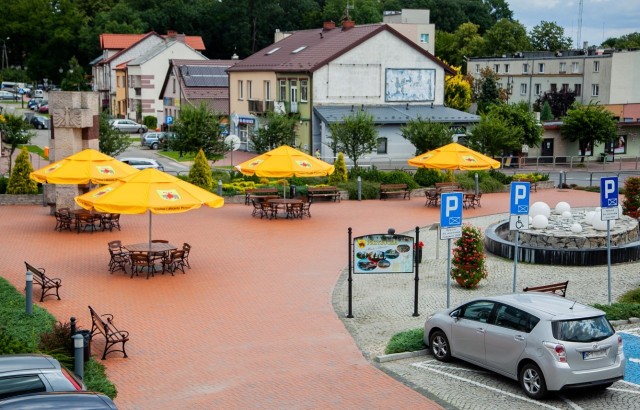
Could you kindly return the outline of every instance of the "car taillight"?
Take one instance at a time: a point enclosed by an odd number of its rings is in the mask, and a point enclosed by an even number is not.
[[[555,360],[559,362],[566,363],[566,351],[564,345],[555,343],[548,342],[544,342],[543,344],[552,355]]]
[[[62,372],[67,380],[69,380],[74,387],[77,391],[82,391],[83,389],[81,385],[67,370],[63,368],[62,371]]]

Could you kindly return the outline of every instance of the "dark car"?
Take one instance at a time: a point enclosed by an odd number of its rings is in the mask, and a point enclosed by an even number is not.
[[[40,393],[23,395],[0,400],[0,408],[4,410],[45,409],[85,410],[118,410],[114,403],[110,398],[103,394],[95,392],[49,392],[47,393]]]
[[[30,124],[34,127],[38,129],[48,129],[50,120],[47,118],[43,116],[35,115],[30,120]]]
[[[33,98],[28,101],[27,106],[30,110],[34,110],[37,106],[40,101],[42,101],[42,98]]]
[[[86,390],[86,386],[71,372],[62,366],[57,360],[50,356],[39,354],[18,354],[14,355],[0,355],[0,399],[26,394],[43,392],[62,391],[74,392]],[[1,404],[0,408],[4,408]]]

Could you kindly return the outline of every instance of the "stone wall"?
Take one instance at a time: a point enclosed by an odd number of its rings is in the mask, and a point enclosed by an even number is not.
[[[20,195],[4,194],[0,194],[0,206],[9,205],[38,205],[43,206],[44,201],[43,194],[29,195]]]

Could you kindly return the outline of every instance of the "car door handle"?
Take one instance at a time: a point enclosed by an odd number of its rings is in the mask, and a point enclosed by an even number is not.
[[[476,329],[478,333],[485,333],[485,328],[482,328],[480,327]]]
[[[514,338],[515,340],[519,341],[523,341],[526,339],[521,335],[515,335]]]

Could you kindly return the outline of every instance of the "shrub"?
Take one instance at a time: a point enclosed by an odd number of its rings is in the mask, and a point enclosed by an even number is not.
[[[154,116],[144,116],[143,119],[143,124],[150,130],[155,130],[157,127],[157,123],[158,121],[156,117]]]
[[[6,192],[9,194],[38,194],[38,188],[37,183],[29,178],[29,174],[34,171],[29,158],[29,154],[27,148],[23,146],[20,153],[16,158],[16,161],[11,173],[7,186]]]
[[[640,288],[636,288],[636,289],[631,290],[622,295],[618,300],[621,303],[631,303],[640,304]]]
[[[513,181],[513,177],[505,174],[502,172],[493,169],[488,171],[489,175],[494,179],[498,181],[502,184],[505,185],[509,184]]]
[[[434,186],[436,182],[443,182],[444,177],[443,173],[439,170],[435,169],[422,168],[418,168],[416,172],[413,177],[414,180],[419,186],[426,187]]]
[[[414,189],[420,187],[414,180],[412,175],[404,171],[400,170],[396,170],[394,171],[382,173],[382,178],[380,182],[384,184],[406,184],[410,189]]]
[[[5,194],[6,192],[8,182],[8,178],[7,178],[4,176],[0,176],[0,194]]]
[[[624,186],[624,192],[623,209],[625,214],[630,216],[636,218],[640,216],[640,212],[638,210],[640,207],[640,177],[630,177],[626,179]]]
[[[114,400],[117,395],[117,390],[115,385],[109,381],[106,375],[104,365],[92,358],[87,362],[85,363],[84,374],[84,380],[88,391],[97,391],[102,393]]]
[[[333,174],[329,175],[328,179],[328,183],[332,185],[338,185],[336,184],[347,182],[348,178],[348,175],[343,153],[339,152],[336,160],[334,164],[334,170]]]
[[[379,195],[379,184],[369,181],[361,180],[361,200],[374,199],[378,199]],[[340,187],[348,191],[350,200],[358,200],[357,182],[351,180]]]
[[[476,288],[481,279],[487,278],[488,274],[485,262],[484,247],[481,230],[478,228],[467,224],[462,227],[462,236],[455,241],[456,248],[454,248],[453,253],[451,276],[454,279],[464,288]]]
[[[25,342],[14,337],[8,334],[4,329],[5,328],[0,327],[0,355],[9,354],[16,354],[27,353],[31,352],[28,346]]]
[[[194,163],[189,172],[189,178],[191,183],[204,189],[210,192],[213,188],[213,179],[211,170],[208,162],[202,149],[201,148],[196,156]]]
[[[605,312],[608,320],[625,320],[631,317],[640,317],[640,304],[636,303],[613,303],[610,305],[604,305],[598,304],[592,305],[596,308],[601,310]]]
[[[69,322],[61,323],[63,322],[57,322],[51,330],[45,332],[40,335],[39,350],[52,355],[58,353],[62,353],[72,357],[74,356],[74,345],[73,340],[71,337],[71,327]]]
[[[360,176],[362,181],[381,182],[384,180],[384,172],[380,171],[374,166],[368,168],[364,168],[360,167],[356,168],[352,168],[349,172],[349,180],[356,181],[358,176]]]
[[[421,350],[426,348],[423,337],[424,337],[424,328],[416,328],[396,334],[391,338],[385,349],[385,354],[389,354]]]

